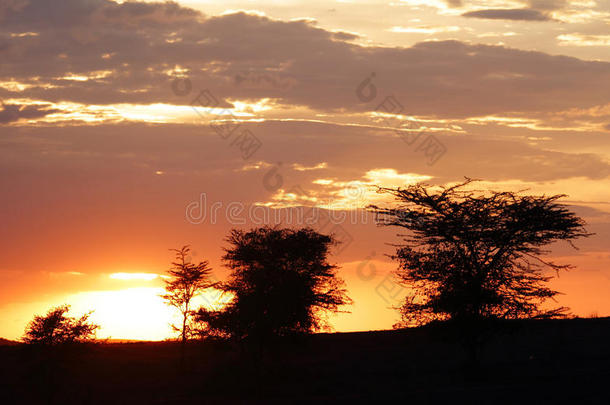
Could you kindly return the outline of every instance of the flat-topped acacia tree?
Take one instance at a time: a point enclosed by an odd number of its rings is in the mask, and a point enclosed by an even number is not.
[[[378,192],[393,195],[399,205],[389,208],[370,206],[380,217],[383,225],[405,228],[411,233],[404,236],[404,243],[395,245],[396,251],[392,257],[400,263],[396,274],[401,282],[412,291],[400,308],[403,321],[400,325],[424,324],[430,321],[447,319],[462,320],[551,317],[565,313],[566,308],[543,310],[541,304],[559,293],[545,285],[551,278],[547,273],[549,269],[557,271],[568,269],[571,265],[561,264],[545,259],[543,247],[555,241],[567,241],[590,236],[584,227],[585,222],[557,200],[565,195],[542,196],[520,195],[523,193],[472,190],[471,179],[466,181],[451,187],[435,187],[425,184],[412,185],[406,188],[379,188]]]

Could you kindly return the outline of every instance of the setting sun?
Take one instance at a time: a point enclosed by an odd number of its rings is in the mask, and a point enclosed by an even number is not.
[[[74,311],[80,313],[93,309],[92,321],[102,325],[98,335],[102,338],[146,340],[163,340],[173,336],[170,324],[178,321],[177,314],[163,302],[159,295],[163,292],[163,288],[140,287],[114,291],[106,291],[84,292],[76,294],[67,298],[67,302],[72,302]]]

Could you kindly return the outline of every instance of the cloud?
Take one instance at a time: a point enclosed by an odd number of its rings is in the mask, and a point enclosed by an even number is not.
[[[603,46],[605,47],[610,46],[610,35],[585,35],[576,33],[574,34],[562,34],[557,37],[560,46]]]
[[[409,27],[395,26],[390,29],[391,32],[400,33],[407,33],[430,34],[450,32],[455,32],[460,31],[460,27],[456,26],[425,26]]]
[[[321,163],[314,165],[310,166],[306,166],[296,163],[292,165],[292,168],[297,171],[308,171],[315,170],[324,169],[328,166],[326,162],[321,162]]]
[[[333,38],[340,41],[349,41],[357,39],[361,37],[358,34],[344,31],[334,31],[332,35]]]
[[[513,20],[522,21],[548,21],[552,19],[549,16],[540,11],[532,9],[485,9],[483,10],[478,10],[465,13],[461,15],[465,17],[488,19]]]
[[[435,41],[418,43],[410,47],[362,46],[351,42],[353,35],[325,30],[306,20],[284,21],[242,12],[211,17],[173,3],[116,3],[106,0],[51,2],[40,0],[30,0],[27,6],[5,12],[0,29],[0,43],[7,45],[0,53],[3,63],[0,82],[18,82],[21,89],[0,87],[0,98],[27,99],[53,103],[62,101],[84,105],[109,106],[135,104],[189,105],[201,89],[212,88],[220,102],[229,98],[245,102],[269,99],[281,111],[297,108],[311,112],[357,113],[374,111],[387,95],[395,94],[408,115],[449,118],[470,117],[519,112],[525,114],[591,107],[607,99],[610,92],[610,63],[588,61],[496,46],[470,44],[457,41]],[[356,96],[357,86],[374,71],[377,99],[364,104]],[[189,77],[194,88],[186,96],[173,93],[170,85],[175,77]],[[37,32],[39,36],[10,36],[17,32]]]
[[[60,110],[49,108],[49,106],[31,105],[3,104],[0,113],[0,124],[5,124],[17,121],[21,119],[34,119],[44,117],[50,114],[54,114],[60,112]]]
[[[563,8],[568,4],[568,0],[528,0],[527,2],[530,8],[538,10],[543,10],[547,11],[558,10]]]

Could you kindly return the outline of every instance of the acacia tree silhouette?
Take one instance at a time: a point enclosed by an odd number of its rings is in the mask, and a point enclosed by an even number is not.
[[[74,354],[78,354],[80,350],[80,344],[77,351],[73,344],[93,341],[99,325],[89,322],[90,312],[78,317],[71,317],[67,315],[70,309],[70,305],[63,305],[50,309],[45,316],[35,315],[33,320],[27,326],[22,340],[34,349],[35,361],[32,366],[28,369],[29,377],[35,380],[38,393],[50,404],[56,403],[54,398],[65,380],[65,375],[61,365],[71,361]]]
[[[563,240],[570,242],[574,239],[592,235],[584,229],[585,222],[556,201],[565,195],[543,196],[523,196],[519,193],[472,190],[467,187],[473,179],[451,187],[436,189],[426,184],[417,184],[404,189],[379,188],[378,192],[392,194],[400,204],[397,208],[383,208],[370,206],[383,220],[382,224],[405,228],[411,231],[404,244],[394,245],[397,249],[392,258],[400,263],[396,273],[401,282],[413,291],[401,307],[402,325],[427,323],[432,320],[447,319],[470,321],[485,319],[543,317],[552,317],[564,314],[567,308],[541,310],[541,304],[559,293],[544,285],[552,278],[544,273],[545,269],[559,270],[570,269],[571,265],[561,265],[542,258],[546,251],[541,248],[554,241]]]
[[[169,304],[177,308],[180,312],[182,316],[182,324],[180,328],[172,324],[173,329],[180,333],[183,346],[191,335],[192,329],[189,321],[193,312],[191,308],[191,302],[193,298],[207,288],[214,287],[217,283],[210,282],[211,272],[208,261],[202,261],[197,264],[191,263],[188,259],[190,248],[189,246],[184,246],[180,249],[170,249],[176,253],[176,261],[172,262],[172,266],[168,271],[171,277],[169,280],[165,280],[165,289],[167,293],[160,296]]]
[[[223,310],[218,311],[198,310],[198,320],[208,325],[210,333],[253,343],[258,346],[260,353],[272,337],[293,334],[307,333],[327,326],[323,318],[324,313],[338,312],[340,306],[352,303],[346,294],[343,280],[336,276],[337,267],[328,263],[327,257],[331,247],[337,243],[332,236],[324,235],[307,228],[297,230],[263,227],[248,231],[232,230],[227,239],[230,245],[222,259],[231,272],[228,281],[218,287],[234,297]]]
[[[34,319],[29,323],[22,339],[25,343],[32,344],[40,344],[50,346],[67,343],[83,342],[95,339],[95,332],[101,326],[88,322],[91,312],[85,314],[79,318],[66,316],[70,309],[70,305],[62,305],[48,311],[45,316],[35,315]]]

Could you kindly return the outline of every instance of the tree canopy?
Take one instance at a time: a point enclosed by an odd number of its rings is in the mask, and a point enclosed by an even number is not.
[[[542,309],[543,302],[559,293],[547,287],[546,282],[550,280],[549,269],[557,271],[571,268],[566,264],[558,264],[543,257],[548,252],[542,248],[554,241],[569,241],[591,235],[584,228],[585,222],[557,201],[565,195],[542,196],[522,195],[518,192],[475,191],[470,185],[471,179],[451,187],[435,188],[426,184],[413,185],[406,188],[379,188],[379,192],[393,195],[399,204],[393,208],[370,206],[381,217],[383,225],[403,227],[411,232],[404,236],[404,243],[395,245],[396,251],[392,258],[398,261],[399,267],[396,273],[400,281],[412,291],[400,309],[405,324],[419,324],[438,319],[524,318],[529,317],[553,317],[565,312],[566,308]]]
[[[95,339],[95,332],[100,326],[89,322],[90,313],[85,314],[79,318],[66,316],[70,309],[70,305],[63,305],[52,309],[44,316],[36,315],[26,328],[25,334],[23,338],[24,342],[30,344],[54,345],[89,341]]]
[[[324,235],[307,228],[297,230],[263,227],[248,231],[232,230],[226,241],[231,245],[225,249],[224,263],[231,271],[228,281],[220,285],[220,289],[234,297],[222,311],[199,310],[199,319],[208,324],[211,332],[242,339],[252,338],[262,342],[270,337],[298,333],[307,333],[325,327],[324,313],[337,312],[341,306],[351,302],[346,295],[343,281],[336,276],[336,266],[328,263],[327,257],[331,248],[336,242],[332,236]]]

